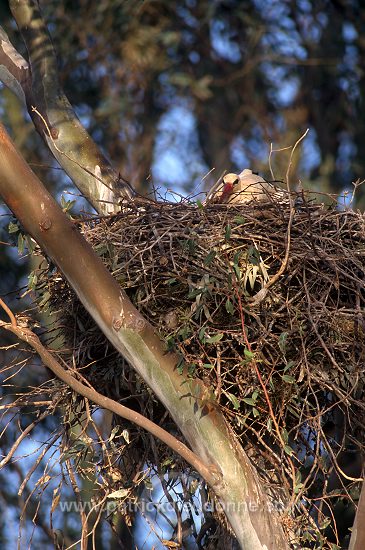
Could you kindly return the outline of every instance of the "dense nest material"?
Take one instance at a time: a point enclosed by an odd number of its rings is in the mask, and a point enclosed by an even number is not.
[[[350,481],[341,475],[338,465],[343,453],[362,449],[364,426],[364,334],[365,226],[363,214],[349,210],[339,211],[335,206],[323,206],[308,198],[294,210],[288,202],[279,203],[269,197],[267,202],[230,205],[208,205],[137,202],[122,214],[109,218],[84,220],[81,224],[84,235],[141,312],[161,333],[168,349],[174,349],[189,366],[191,376],[200,377],[209,385],[225,416],[258,468],[264,482],[285,500],[294,494],[294,516],[312,525],[307,533],[301,532],[301,546],[328,513],[330,503],[335,510],[337,492],[352,498]],[[43,280],[51,294],[51,307],[61,313],[66,339],[79,366],[92,365],[83,373],[112,397],[134,394],[132,405],[146,411],[152,399],[145,386],[118,359],[59,274],[55,272],[49,281]],[[155,402],[152,417],[158,420],[164,415]],[[298,523],[292,523],[291,533],[298,533]],[[284,272],[272,285],[280,268]],[[259,291],[267,286],[266,296]]]

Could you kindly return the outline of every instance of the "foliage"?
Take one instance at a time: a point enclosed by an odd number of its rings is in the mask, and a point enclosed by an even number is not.
[[[215,167],[214,180],[232,165],[241,169],[246,166],[265,171],[270,141],[276,149],[291,144],[307,126],[311,131],[301,159],[297,160],[294,168],[307,185],[319,187],[321,191],[339,191],[364,174],[363,125],[364,52],[361,24],[364,14],[363,3],[324,0],[312,2],[274,0],[268,9],[266,2],[247,0],[226,0],[219,2],[183,0],[172,2],[166,0],[139,2],[62,2],[47,0],[42,5],[60,60],[60,78],[69,98],[93,136],[109,154],[125,177],[145,193],[151,185],[146,178],[152,173],[156,184],[199,183],[203,174]],[[15,135],[24,136],[23,119],[15,105],[7,114]],[[179,166],[180,178],[161,164],[167,148]],[[277,173],[283,173],[288,159],[283,153],[275,157]],[[29,134],[25,143],[34,150],[32,155],[39,155],[40,147],[35,152]],[[188,130],[184,128],[190,112],[194,116]]]

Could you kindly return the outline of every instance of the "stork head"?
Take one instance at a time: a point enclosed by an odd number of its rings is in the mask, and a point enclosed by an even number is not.
[[[240,177],[236,174],[232,173],[227,173],[223,178],[223,189],[222,193],[226,195],[228,195],[235,191],[240,181]]]
[[[223,177],[223,181],[224,185],[232,185],[233,187],[239,183],[240,179],[239,175],[238,175],[234,173],[228,173]]]

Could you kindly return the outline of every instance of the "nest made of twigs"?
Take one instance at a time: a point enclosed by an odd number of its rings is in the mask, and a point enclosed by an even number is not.
[[[364,418],[364,336],[365,222],[363,214],[351,210],[341,211],[334,205],[324,206],[306,198],[296,210],[288,201],[278,202],[269,196],[266,202],[229,205],[208,205],[135,202],[121,214],[108,218],[86,219],[80,224],[84,235],[141,312],[160,332],[169,350],[175,350],[188,365],[190,374],[202,378],[211,389],[226,418],[258,467],[265,482],[287,495],[295,492],[297,509],[313,517],[310,499],[319,495],[336,465],[336,456],[349,442],[362,449]],[[49,303],[60,314],[64,337],[79,366],[93,365],[82,372],[113,398],[132,394],[131,404],[139,409],[148,408],[152,398],[144,385],[116,355],[58,272],[48,273],[40,281],[50,294]],[[343,425],[339,428],[331,415],[340,410]],[[267,287],[266,295],[259,291]]]

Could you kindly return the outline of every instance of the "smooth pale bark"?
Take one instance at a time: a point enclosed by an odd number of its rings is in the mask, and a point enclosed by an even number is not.
[[[52,43],[39,9],[38,2],[31,0],[11,0],[9,4],[27,48],[29,59],[29,64],[11,44],[5,32],[0,27],[0,80],[13,91],[26,106],[36,128],[57,160],[84,196],[99,214],[117,213],[121,208],[120,202],[124,198],[130,198],[135,195],[133,188],[120,177],[80,122],[59,83],[56,57]]]
[[[59,267],[85,307],[107,337],[143,378],[168,410],[193,450],[211,469],[216,476],[216,483],[212,486],[223,506],[241,547],[246,550],[281,549],[288,548],[278,515],[270,507],[268,498],[262,489],[258,477],[247,456],[230,431],[221,412],[208,397],[211,393],[200,380],[192,380],[178,372],[176,355],[165,352],[165,346],[151,326],[139,313],[73,224],[62,211],[15,149],[4,128],[0,126],[0,195],[22,224],[47,254]]]
[[[26,96],[29,95],[31,88],[31,77],[29,64],[16,50],[11,43],[5,31],[0,26],[0,79],[19,99],[24,106],[26,106]]]

